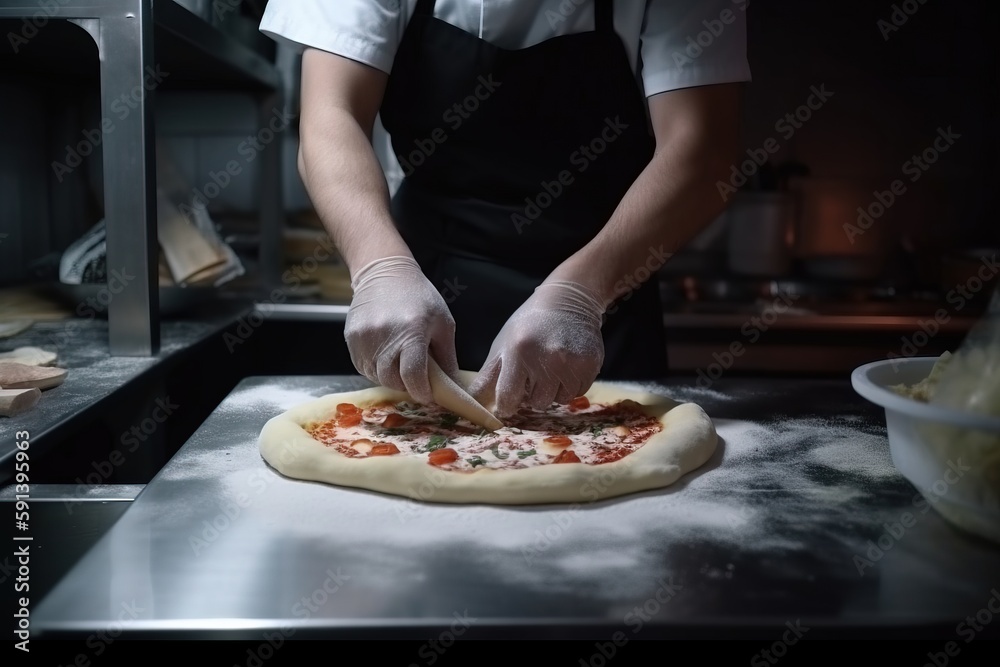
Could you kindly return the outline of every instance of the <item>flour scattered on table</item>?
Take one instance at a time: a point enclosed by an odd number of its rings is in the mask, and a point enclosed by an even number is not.
[[[576,595],[585,587],[591,600],[645,599],[655,588],[657,578],[669,577],[686,557],[704,558],[703,578],[739,578],[728,565],[734,552],[750,558],[741,565],[763,568],[773,577],[790,577],[790,558],[800,569],[815,561],[825,561],[856,577],[850,559],[880,527],[881,515],[856,511],[888,490],[904,488],[892,464],[881,425],[855,418],[797,418],[726,419],[710,413],[720,437],[719,449],[709,462],[671,487],[591,504],[583,495],[577,505],[518,506],[444,505],[284,478],[259,458],[252,435],[267,414],[276,414],[317,397],[318,393],[272,384],[234,392],[224,406],[226,430],[237,447],[213,494],[223,502],[248,499],[228,535],[269,534],[278,544],[315,544],[315,549],[345,562],[371,562],[372,568],[351,573],[357,583],[372,587],[444,577],[457,561],[490,572],[490,580],[555,595]],[[732,399],[709,389],[645,386],[640,387],[684,401],[732,405]],[[188,510],[183,523],[194,526],[222,511],[216,506]],[[441,572],[425,572],[428,563],[440,563]],[[816,534],[822,534],[826,548],[816,550]],[[648,573],[648,580],[634,576],[637,571]]]
[[[314,400],[318,397],[302,390],[291,390],[272,385],[262,385],[251,387],[232,393],[223,405],[227,408],[233,410],[245,409],[249,407],[258,407],[262,404],[272,406],[279,411],[285,411],[303,403]]]
[[[799,431],[794,437],[807,438],[809,433],[813,433],[812,445],[807,451],[807,460],[838,471],[861,476],[875,481],[899,477],[899,473],[893,465],[889,456],[886,438],[880,434],[846,426],[827,425],[823,428],[824,423],[817,420],[800,420],[800,424],[796,425]]]
[[[733,395],[727,394],[707,388],[700,387],[696,385],[674,385],[667,387],[657,383],[635,383],[623,382],[618,384],[625,387],[657,394],[667,396],[678,402],[687,402],[698,403],[710,400],[727,402],[736,399]]]

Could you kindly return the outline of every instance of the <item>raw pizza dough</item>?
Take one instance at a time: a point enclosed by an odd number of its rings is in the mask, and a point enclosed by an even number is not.
[[[627,399],[639,403],[645,413],[658,419],[663,429],[650,437],[637,450],[618,460],[597,465],[581,463],[548,464],[516,469],[477,468],[470,472],[445,470],[429,464],[426,456],[399,454],[390,456],[348,457],[314,439],[302,426],[328,420],[340,403],[351,403],[363,409],[383,402],[413,402],[408,394],[380,387],[329,395],[291,409],[267,421],[257,441],[264,460],[286,477],[359,488],[431,502],[504,504],[583,503],[671,485],[683,475],[703,465],[715,451],[718,438],[713,423],[701,407],[691,403],[678,403],[666,397],[613,384],[596,382],[585,396],[594,404],[613,404]],[[461,379],[466,386],[476,374],[463,371]]]

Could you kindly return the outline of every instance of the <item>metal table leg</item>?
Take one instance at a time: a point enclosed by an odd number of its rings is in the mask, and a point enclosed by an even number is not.
[[[101,19],[98,45],[101,56],[102,118],[114,124],[114,131],[104,135],[105,211],[107,226],[107,264],[109,275],[118,270],[123,288],[115,295],[109,282],[113,297],[109,304],[109,347],[113,356],[151,356],[159,352],[160,339],[158,291],[158,257],[155,155],[155,136],[153,122],[153,98],[156,86],[164,75],[153,63],[153,16],[149,0],[129,0],[134,10]]]

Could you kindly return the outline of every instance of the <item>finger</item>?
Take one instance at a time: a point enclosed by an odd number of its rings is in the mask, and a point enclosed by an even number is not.
[[[561,405],[567,405],[575,398],[583,394],[577,392],[575,389],[577,382],[575,379],[571,381],[571,385],[560,384],[559,388],[553,401]]]
[[[454,329],[453,327],[448,331],[440,331],[435,333],[430,346],[431,354],[440,367],[447,375],[453,379],[457,378],[459,367],[455,344]]]
[[[398,354],[388,354],[375,352],[374,358],[375,373],[376,377],[375,381],[380,385],[387,388],[399,391],[405,391],[406,389],[401,378],[399,368],[399,358]]]
[[[599,364],[572,365],[567,375],[561,379],[560,386],[555,401],[560,404],[565,405],[574,399],[585,394],[590,388],[599,373]]]
[[[488,407],[492,406],[496,397],[496,384],[499,376],[501,365],[500,357],[490,357],[475,378],[470,384],[467,390],[481,405]]]
[[[552,377],[547,373],[543,373],[534,383],[530,388],[527,401],[530,407],[538,411],[546,410],[554,401],[560,386],[559,382]]]
[[[578,387],[576,389],[576,396],[581,396],[590,390],[595,381],[596,381],[601,369],[602,363],[597,363],[587,368],[587,373],[583,375]]]
[[[402,384],[413,399],[419,403],[426,405],[434,402],[429,378],[428,361],[428,348],[421,344],[412,344],[402,348],[399,365]]]
[[[378,383],[377,371],[374,364],[371,363],[371,357],[367,355],[363,354],[361,345],[352,338],[345,336],[351,361],[358,373],[375,383]]]
[[[527,384],[527,372],[520,363],[502,363],[496,386],[496,413],[502,419],[515,414],[526,398]]]

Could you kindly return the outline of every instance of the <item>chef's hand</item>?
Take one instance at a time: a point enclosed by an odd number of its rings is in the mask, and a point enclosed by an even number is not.
[[[601,332],[601,319],[605,309],[595,293],[581,284],[565,281],[547,281],[538,287],[531,296],[508,320],[494,341],[486,362],[469,390],[482,404],[488,405],[495,400],[495,412],[501,419],[513,415],[524,402],[536,410],[546,409],[553,401],[565,404],[588,390],[600,371],[604,357],[604,347]]]
[[[345,335],[352,362],[357,370],[371,381],[388,388],[408,392],[415,400],[425,405],[433,402],[428,366],[428,352],[448,375],[454,376],[458,369],[454,340],[455,322],[442,296],[424,275],[414,259],[403,256],[393,256],[371,262],[358,271],[352,280],[353,298],[346,320]]]

